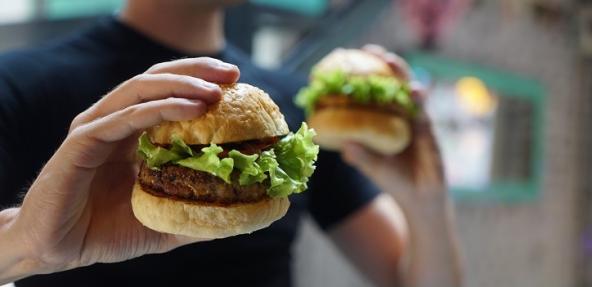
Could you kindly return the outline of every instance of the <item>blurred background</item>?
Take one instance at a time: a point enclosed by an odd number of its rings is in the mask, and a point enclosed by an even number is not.
[[[293,1],[271,0],[253,0],[228,11],[227,26],[229,40],[250,54],[256,63],[268,69],[281,68],[306,74],[312,65],[336,46],[358,47],[366,43],[376,43],[403,55],[411,64],[416,78],[428,88],[430,95],[426,107],[433,120],[445,161],[448,182],[456,203],[458,226],[465,259],[467,286],[592,286],[592,175],[591,128],[592,114],[592,1],[560,0],[387,0],[355,1],[305,0]],[[0,52],[23,47],[31,47],[68,33],[96,19],[114,13],[122,4],[122,0],[0,0]],[[297,286],[370,286],[336,251],[309,219],[304,225],[296,249],[298,259],[295,265]]]

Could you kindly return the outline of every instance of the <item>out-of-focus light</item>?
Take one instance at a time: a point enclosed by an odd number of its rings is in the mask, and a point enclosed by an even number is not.
[[[415,78],[423,87],[427,87],[431,86],[432,78],[429,72],[425,69],[421,67],[413,67],[412,70],[413,78]]]
[[[456,82],[456,91],[462,105],[469,113],[479,116],[483,116],[492,112],[496,105],[496,98],[490,94],[485,84],[479,79],[475,77],[463,77]]]
[[[0,0],[0,24],[24,22],[31,19],[33,16],[33,1],[29,0],[22,0],[18,1],[12,0]]]

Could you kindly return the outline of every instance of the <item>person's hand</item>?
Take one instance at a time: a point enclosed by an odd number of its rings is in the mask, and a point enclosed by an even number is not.
[[[235,83],[240,75],[237,67],[211,58],[189,58],[155,65],[146,72],[123,83],[73,120],[68,136],[42,170],[28,191],[21,207],[2,211],[0,221],[0,249],[5,259],[0,259],[0,282],[21,278],[32,274],[56,272],[99,262],[117,262],[150,253],[160,253],[201,239],[159,233],[142,226],[133,215],[130,202],[132,186],[138,171],[135,148],[140,131],[165,121],[180,121],[198,117],[206,111],[207,105],[219,101],[222,93],[217,83]]]
[[[422,208],[425,203],[431,202],[436,205],[445,203],[446,193],[441,157],[431,128],[431,121],[421,108],[419,114],[411,121],[412,137],[410,145],[401,154],[393,156],[384,156],[373,152],[356,143],[350,143],[344,147],[343,156],[346,162],[357,168],[374,182],[381,190],[393,195],[407,214],[418,208]],[[408,65],[403,59],[379,46],[373,45],[367,45],[363,49],[384,59],[398,76],[406,80],[410,80],[410,73]],[[412,83],[412,99],[421,106],[425,97],[423,92],[417,84]]]
[[[392,196],[404,212],[410,231],[411,249],[405,252],[411,258],[402,278],[405,286],[462,286],[462,265],[460,261],[458,242],[454,226],[453,210],[448,197],[443,172],[442,162],[434,136],[431,129],[431,122],[421,107],[419,114],[411,121],[412,137],[410,145],[400,155],[386,156],[377,154],[356,143],[350,143],[344,147],[342,154],[345,161],[358,169],[369,178],[384,192]],[[383,58],[401,79],[410,80],[410,73],[406,61],[376,45],[370,45],[363,48],[367,51]],[[424,95],[418,85],[412,84],[412,97],[417,104],[422,105]]]

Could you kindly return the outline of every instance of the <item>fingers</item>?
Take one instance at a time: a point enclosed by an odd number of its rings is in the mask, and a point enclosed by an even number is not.
[[[71,129],[100,117],[102,117],[136,104],[172,97],[177,97],[198,100],[208,103],[213,103],[217,101],[221,98],[222,91],[218,85],[204,81],[204,80],[184,75],[164,74],[142,74],[127,81],[118,87],[90,108],[75,118],[72,124]]]
[[[176,97],[200,100],[208,104],[217,102],[221,99],[222,92],[219,86],[201,79],[183,75],[167,74],[143,74],[135,77],[121,86],[98,102],[96,108],[99,114],[109,114],[133,105],[145,102],[172,97]]]
[[[422,83],[420,83],[416,81],[411,81],[413,82],[410,82],[411,93],[410,94],[412,99],[415,103],[421,107],[422,107],[427,97],[425,90],[421,84]]]
[[[188,58],[157,64],[151,67],[146,73],[148,74],[169,73],[189,76],[203,79],[207,81],[222,84],[228,84],[235,83],[241,74],[237,66],[215,59],[206,57],[201,57],[199,58]]]
[[[121,110],[84,125],[80,126],[73,130],[60,150],[68,154],[74,166],[87,169],[98,167],[106,161],[115,143],[148,128],[156,125],[164,121],[177,121],[188,120],[199,116],[206,112],[207,106],[203,101],[178,98],[168,98],[134,105]]]
[[[392,169],[385,168],[386,162],[386,157],[383,155],[379,155],[367,149],[362,145],[355,143],[347,143],[342,150],[342,156],[345,161],[362,172],[367,177],[379,185],[386,178],[384,173]]]
[[[94,137],[101,141],[112,142],[124,139],[134,133],[148,128],[158,124],[164,121],[178,121],[192,119],[206,112],[206,105],[203,101],[197,100],[191,100],[180,98],[168,98],[135,105],[114,113],[106,117],[100,119],[92,123],[90,131]]]
[[[214,240],[214,238],[199,238],[186,236],[180,235],[168,235],[172,237],[171,240],[175,246],[181,246],[198,242],[204,242]]]
[[[415,164],[416,170],[414,170],[415,180],[425,186],[440,186],[444,184],[444,179],[443,164],[437,143],[428,121],[424,124],[416,127],[413,141],[409,149],[408,157],[409,155]]]
[[[444,181],[443,163],[435,135],[432,128],[432,121],[422,108],[419,113],[412,123],[411,127],[413,136],[409,147],[400,156],[405,160],[414,163],[415,170],[413,170],[414,177],[420,181],[423,185],[438,186],[442,185]]]
[[[114,112],[139,103],[171,97],[177,97],[201,100],[209,104],[214,103],[220,100],[222,92],[218,84],[227,84],[237,82],[240,72],[236,66],[211,58],[201,58],[190,58],[177,60],[154,65],[145,73],[126,81],[90,108],[76,117],[71,124],[70,131],[78,126]]]
[[[362,49],[381,58],[388,63],[395,73],[398,76],[404,80],[410,81],[412,98],[416,104],[422,105],[425,99],[425,93],[420,83],[415,81],[411,81],[410,68],[406,61],[402,58],[393,53],[388,52],[384,47],[378,45],[372,44],[366,44]]]
[[[386,62],[387,62],[396,75],[402,79],[407,81],[411,79],[410,68],[406,61],[400,57],[393,53],[391,53],[386,50],[381,46],[373,44],[369,44],[361,48],[365,51],[375,55],[381,58]]]

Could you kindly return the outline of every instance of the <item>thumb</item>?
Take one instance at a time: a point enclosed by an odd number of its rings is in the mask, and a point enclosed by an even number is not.
[[[382,157],[369,150],[363,146],[357,143],[346,143],[342,150],[342,157],[346,163],[356,168],[360,171],[366,176],[375,182],[377,182],[379,175],[378,173],[383,169],[378,167],[383,165],[383,161]]]
[[[199,238],[180,235],[162,233],[158,235],[164,236],[161,241],[160,240],[161,245],[155,253],[163,253],[168,252],[179,247],[199,242],[211,241],[214,238]]]

